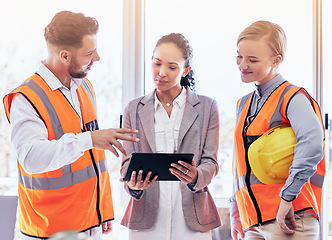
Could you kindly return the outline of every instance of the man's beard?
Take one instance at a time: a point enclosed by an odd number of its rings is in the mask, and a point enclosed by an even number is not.
[[[73,56],[71,60],[71,62],[68,70],[71,77],[76,78],[83,78],[87,76],[87,72],[85,72],[79,67],[75,56]],[[80,69],[79,71],[75,71],[75,69]]]

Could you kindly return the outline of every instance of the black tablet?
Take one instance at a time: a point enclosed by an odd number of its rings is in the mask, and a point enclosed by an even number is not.
[[[170,165],[172,163],[176,163],[180,160],[191,164],[194,154],[186,153],[132,153],[132,155],[124,180],[128,181],[131,177],[132,172],[135,171],[137,172],[142,169],[143,173],[142,177],[144,180],[149,171],[153,172],[150,178],[152,180],[154,176],[158,175],[157,181],[178,181],[180,180],[169,171]]]

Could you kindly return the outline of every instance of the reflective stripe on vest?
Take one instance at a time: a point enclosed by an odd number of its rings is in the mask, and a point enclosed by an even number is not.
[[[61,169],[65,168],[69,169],[66,175],[64,172],[64,175],[56,178],[38,178],[30,176],[19,174],[19,183],[24,185],[24,187],[28,189],[39,190],[53,190],[62,188],[66,187],[83,182],[98,175],[96,173],[93,164],[87,167],[76,171],[71,173],[70,166],[71,165],[67,165]],[[99,174],[105,172],[107,169],[106,158],[96,163],[97,168]]]
[[[38,85],[31,79],[22,84],[22,86],[26,86],[28,87],[36,93],[40,98],[44,104],[50,117],[56,140],[60,139],[64,134],[64,132],[59,119],[54,108],[51,103],[47,95],[42,88]]]
[[[289,84],[284,90],[280,96],[278,104],[276,109],[274,113],[271,118],[270,123],[270,129],[277,126],[281,125],[282,121],[281,106],[283,102],[285,94],[289,91],[288,90],[296,86]]]
[[[319,188],[322,188],[323,186],[324,178],[325,177],[317,173],[315,173],[310,179],[310,183],[315,186]]]
[[[92,101],[95,108],[96,109],[97,109],[95,99],[91,91],[91,90],[88,85],[86,81],[83,79],[82,82],[82,84],[85,89],[88,93],[89,97],[90,95],[91,101]]]
[[[243,175],[238,178],[237,177],[234,183],[234,192],[238,192],[239,191],[243,188],[247,186],[245,181],[246,175]],[[260,184],[261,183],[254,174],[250,174],[250,185]]]

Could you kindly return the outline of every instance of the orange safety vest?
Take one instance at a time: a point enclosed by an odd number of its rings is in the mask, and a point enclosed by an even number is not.
[[[237,122],[234,136],[235,142],[235,157],[233,165],[234,187],[236,199],[244,232],[248,230],[252,227],[263,224],[276,218],[280,202],[278,199],[280,199],[279,195],[284,183],[271,184],[267,185],[260,182],[252,171],[248,159],[248,150],[250,143],[262,135],[270,129],[276,126],[289,123],[286,115],[289,102],[297,92],[302,91],[308,98],[311,103],[314,110],[321,123],[323,131],[324,131],[320,110],[318,105],[314,100],[303,88],[297,87],[285,81],[272,92],[249,126],[245,126],[246,119],[248,115],[251,104],[253,93],[247,95],[238,101]],[[315,173],[303,187],[296,199],[292,202],[295,212],[304,210],[313,209],[318,217],[320,212],[321,202],[322,187],[325,174],[325,153],[323,158],[318,165]]]
[[[57,232],[67,230],[83,231],[99,225],[104,222],[114,219],[114,214],[109,175],[104,151],[93,149],[84,152],[83,156],[71,164],[53,171],[37,174],[27,174],[18,162],[19,181],[18,185],[19,203],[19,217],[20,229],[23,234],[44,239]],[[81,108],[84,127],[82,131],[80,118],[69,102],[59,89],[52,91],[47,84],[38,74],[34,74],[16,89],[4,97],[4,104],[7,117],[10,123],[10,110],[12,101],[17,94],[22,94],[33,106],[47,128],[49,140],[58,140],[66,133],[79,133],[98,129],[95,98],[93,89],[88,79],[83,79],[82,84],[78,87],[77,92]]]

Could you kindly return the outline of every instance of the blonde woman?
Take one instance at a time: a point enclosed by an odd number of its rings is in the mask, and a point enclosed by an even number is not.
[[[232,239],[266,239],[270,240],[289,239],[317,239],[319,234],[319,219],[321,200],[321,187],[325,172],[324,165],[323,142],[324,136],[319,107],[312,97],[302,88],[294,86],[284,79],[278,72],[278,68],[285,56],[286,39],[284,31],[279,25],[266,21],[258,21],[246,28],[240,35],[237,42],[237,64],[241,74],[241,80],[245,83],[255,83],[255,91],[241,98],[238,103],[237,116],[237,122],[234,136],[235,148],[235,155],[233,168],[234,178],[234,195],[231,199]],[[250,145],[271,128],[286,124],[290,124],[296,136],[296,142],[294,156],[287,180],[283,183],[265,184],[259,180],[252,170],[256,166],[249,164],[248,151]]]

